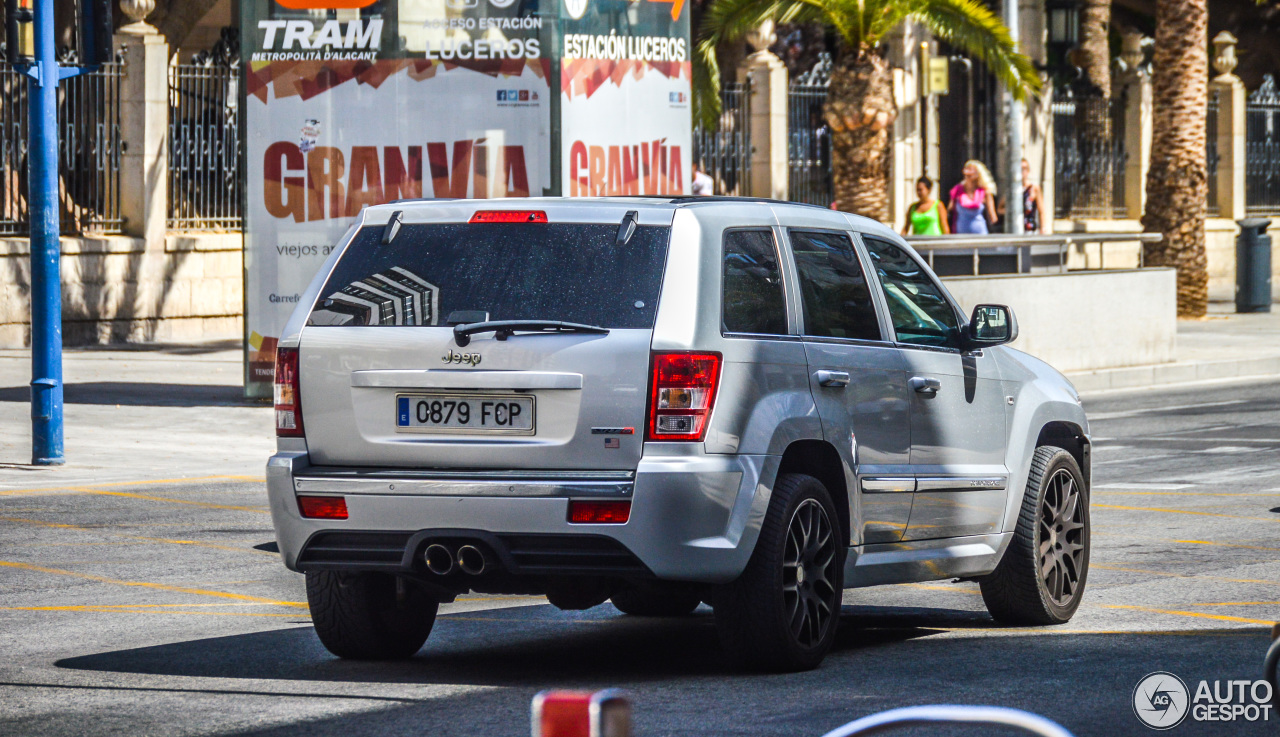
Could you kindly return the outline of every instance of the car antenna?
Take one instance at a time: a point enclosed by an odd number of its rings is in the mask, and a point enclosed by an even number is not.
[[[395,239],[399,232],[402,223],[403,211],[399,210],[393,212],[390,218],[384,228],[381,240],[382,245],[389,244]]]
[[[634,210],[630,210],[625,213],[622,220],[617,234],[616,241],[616,246],[625,246],[633,236],[636,229],[638,216],[638,211]]]

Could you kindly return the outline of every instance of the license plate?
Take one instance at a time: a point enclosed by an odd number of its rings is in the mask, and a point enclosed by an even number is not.
[[[397,396],[396,429],[402,432],[476,433],[485,434],[534,434],[534,398],[530,396],[506,395],[480,395],[417,394]]]

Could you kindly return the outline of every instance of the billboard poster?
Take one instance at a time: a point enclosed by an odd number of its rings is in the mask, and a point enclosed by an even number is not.
[[[246,395],[270,397],[276,346],[284,326],[305,288],[364,206],[411,198],[489,198],[527,196],[679,195],[688,192],[691,164],[689,9],[685,0],[240,0],[245,138]]]
[[[550,187],[550,59],[545,53],[554,25],[509,0],[242,0],[246,143],[245,263],[246,273],[246,395],[270,397],[276,344],[284,325],[307,285],[363,206],[418,197],[476,198],[541,195]]]
[[[687,195],[692,174],[690,14],[683,0],[563,0],[564,26],[560,62],[561,178],[565,196],[662,195]]]

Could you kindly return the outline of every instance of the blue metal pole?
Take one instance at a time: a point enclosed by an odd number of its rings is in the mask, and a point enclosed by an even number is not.
[[[57,88],[60,72],[55,53],[54,0],[37,0],[34,11],[35,75],[30,81],[29,171],[31,250],[31,336],[32,358],[31,405],[33,451],[32,462],[37,465],[59,465],[64,463],[61,303],[58,182]]]

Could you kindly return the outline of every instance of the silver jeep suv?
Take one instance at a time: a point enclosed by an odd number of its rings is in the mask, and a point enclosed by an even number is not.
[[[545,594],[558,608],[583,610],[609,600],[624,613],[641,616],[686,616],[703,601],[711,605],[726,654],[746,666],[782,670],[816,667],[832,644],[845,588],[952,578],[977,579],[990,613],[1003,623],[1050,624],[1068,621],[1080,602],[1088,569],[1090,438],[1078,395],[1058,371],[1003,344],[1017,337],[1015,317],[1004,305],[979,305],[968,320],[924,262],[894,232],[871,220],[806,205],[727,198],[544,199],[403,202],[365,209],[303,296],[278,345],[275,405],[279,449],[266,466],[272,514],[284,565],[304,573],[315,630],[330,652],[350,658],[404,658],[420,650],[440,604],[466,592]]]

